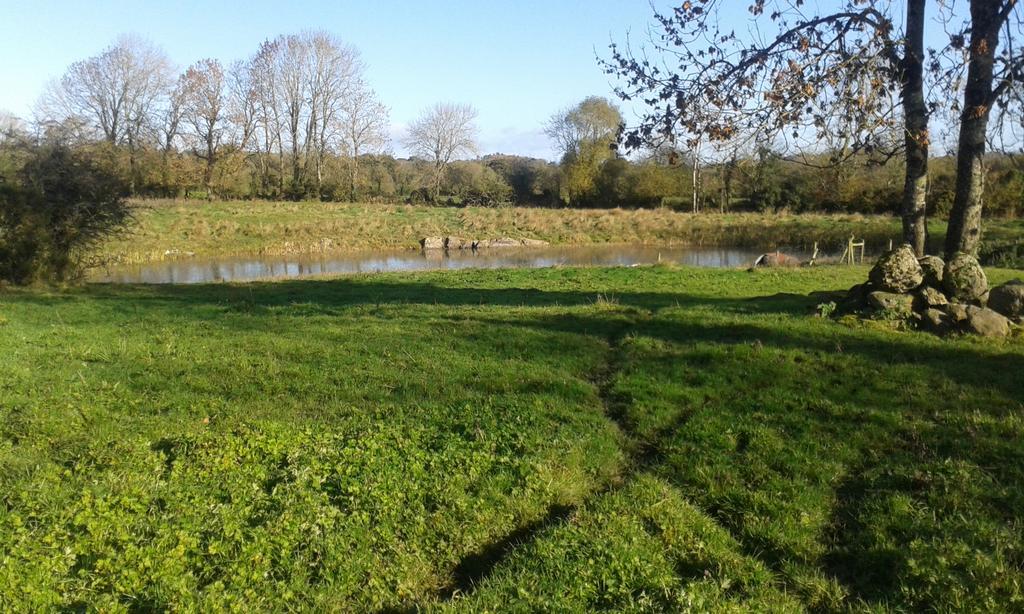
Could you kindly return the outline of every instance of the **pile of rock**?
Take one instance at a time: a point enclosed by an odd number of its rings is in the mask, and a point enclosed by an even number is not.
[[[984,271],[974,256],[959,253],[948,262],[932,255],[918,259],[909,245],[903,245],[883,255],[870,272],[869,281],[851,289],[843,305],[847,309],[860,311],[867,310],[913,321],[923,328],[941,334],[956,332],[971,333],[989,337],[1004,337],[1009,335],[1013,326],[1024,325],[1024,282],[1016,280],[990,290]]]
[[[420,244],[424,250],[474,250],[488,248],[521,247],[535,247],[546,246],[549,242],[533,239],[516,239],[505,237],[494,239],[479,240],[453,236],[445,237],[428,237],[421,239]]]

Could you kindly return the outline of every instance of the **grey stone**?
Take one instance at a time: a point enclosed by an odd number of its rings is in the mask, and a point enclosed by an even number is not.
[[[881,290],[898,294],[908,292],[920,286],[923,280],[923,271],[910,245],[902,245],[883,255],[877,262],[869,275],[870,281]]]
[[[987,306],[997,312],[1011,319],[1016,319],[1024,316],[1024,281],[1016,279],[991,290]]]
[[[853,286],[839,302],[841,306],[847,311],[854,310],[859,310],[868,306],[868,295],[872,290],[870,283],[864,283]]]
[[[459,250],[466,249],[472,249],[476,242],[471,239],[466,239],[461,237],[450,236],[445,238],[445,247],[450,250],[459,249]]]
[[[445,239],[441,237],[426,237],[420,241],[421,247],[426,250],[437,249],[445,249]]]
[[[480,242],[481,246],[490,248],[505,247],[516,247],[520,246],[519,241],[506,237],[489,240]]]
[[[942,289],[942,281],[945,265],[944,261],[940,258],[936,256],[925,256],[917,260],[922,267],[923,277],[923,284],[937,289]]]
[[[1010,321],[999,313],[987,308],[972,306],[968,306],[965,330],[971,333],[986,337],[995,338],[1007,337],[1010,333]]]
[[[914,297],[908,294],[900,294],[881,291],[873,291],[868,296],[868,302],[871,307],[881,311],[886,311],[903,316],[908,316],[912,313]]]
[[[925,329],[938,334],[943,334],[949,332],[953,327],[953,322],[951,317],[946,313],[938,309],[928,308],[921,315],[921,326]]]
[[[924,285],[915,292],[918,299],[919,306],[924,309],[931,308],[944,307],[950,303],[943,293],[931,286]]]
[[[967,306],[959,303],[951,303],[945,307],[945,311],[950,317],[953,322],[958,323],[965,321],[968,316]]]
[[[506,237],[501,238],[481,241],[477,243],[478,247],[485,248],[527,247],[547,246],[549,242],[533,239],[517,239]]]
[[[987,276],[975,257],[962,253],[957,253],[946,265],[943,277],[943,288],[946,294],[951,300],[963,303],[980,302],[988,289]]]

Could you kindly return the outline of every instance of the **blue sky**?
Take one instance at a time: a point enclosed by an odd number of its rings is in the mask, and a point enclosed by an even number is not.
[[[595,51],[605,55],[612,37],[621,42],[629,31],[635,40],[643,39],[651,18],[650,0],[363,0],[259,0],[245,1],[190,0],[155,2],[148,0],[0,0],[0,108],[27,117],[47,81],[60,76],[70,63],[98,53],[122,34],[138,34],[163,48],[180,68],[208,56],[226,63],[251,55],[262,40],[307,29],[324,29],[359,48],[368,66],[368,79],[391,111],[394,154],[404,155],[401,139],[405,126],[425,108],[439,101],[470,103],[479,110],[480,153],[513,153],[554,159],[555,155],[541,127],[551,114],[592,94],[612,96],[612,84],[595,62]],[[738,30],[748,26],[747,0],[722,0],[721,20],[734,20]],[[940,27],[929,25],[929,45],[943,44]],[[808,7],[835,5],[838,0],[809,0]],[[903,11],[903,0],[892,0],[896,14]],[[674,4],[671,0],[655,0],[658,7]],[[624,109],[628,122],[632,111]]]
[[[208,56],[228,62],[251,55],[263,39],[307,29],[326,29],[359,48],[367,64],[369,80],[390,110],[395,136],[423,109],[437,101],[468,102],[478,108],[481,151],[554,157],[542,128],[543,122],[556,110],[592,94],[611,96],[609,78],[601,72],[594,59],[595,48],[603,54],[612,36],[622,40],[627,30],[644,31],[651,16],[649,0],[403,1],[311,0],[291,3],[283,0],[239,2],[189,0],[176,2],[108,0],[0,0],[0,99],[0,108],[27,117],[47,80],[58,77],[70,63],[97,53],[122,33],[139,34],[163,48],[179,67]],[[404,153],[399,142],[393,143],[396,154]]]

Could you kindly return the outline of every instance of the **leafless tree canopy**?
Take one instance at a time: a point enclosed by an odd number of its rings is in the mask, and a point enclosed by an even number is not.
[[[475,154],[477,129],[474,123],[477,113],[473,107],[465,104],[447,103],[439,103],[424,111],[409,127],[405,143],[412,153],[433,163],[434,169],[434,196],[438,196],[446,168],[457,156]]]
[[[17,117],[8,111],[0,110],[0,145],[6,144],[6,142],[15,138],[21,133],[25,131],[24,123]]]
[[[357,188],[359,176],[359,156],[365,153],[380,151],[388,145],[389,110],[378,100],[375,92],[360,80],[342,105],[340,116],[341,136],[347,154],[351,157],[350,168],[349,198],[354,201],[357,199]]]
[[[224,70],[219,61],[208,59],[197,62],[187,69],[181,79],[181,88],[184,98],[182,112],[182,118],[188,129],[185,134],[194,154],[205,162],[204,185],[209,190],[212,183],[213,170],[222,151],[222,147],[232,127],[228,120],[228,94]]]
[[[355,48],[324,32],[307,32],[297,35],[281,36],[266,42],[246,64],[246,92],[243,117],[251,121],[256,148],[266,157],[258,163],[263,182],[269,182],[270,160],[276,156],[282,183],[287,159],[293,190],[311,177],[319,191],[323,181],[324,162],[328,154],[339,154],[351,149],[351,116],[353,108],[358,108],[361,120],[372,106],[377,111],[383,110],[364,81],[365,67]],[[367,151],[384,146],[386,138],[362,138],[361,148]]]
[[[43,98],[40,110],[45,120],[60,121],[69,118],[76,119],[112,144],[124,144],[141,141],[154,127],[152,120],[155,107],[172,81],[170,63],[162,51],[145,41],[134,37],[123,37],[98,55],[71,65],[61,79],[49,86]]]
[[[176,79],[164,52],[138,38],[124,37],[96,56],[71,65],[62,78],[49,86],[39,105],[41,123],[60,127],[61,132],[82,140],[100,139],[133,151],[147,145],[164,152],[164,174],[168,173],[167,155],[182,146],[206,163],[206,184],[223,152],[249,152],[248,160],[261,187],[268,192],[274,185],[280,193],[304,194],[306,189],[320,193],[327,156],[378,152],[387,146],[387,112],[365,81],[365,67],[356,49],[324,31],[310,31],[292,35],[283,35],[263,43],[252,57],[225,67],[213,59],[195,63]]]

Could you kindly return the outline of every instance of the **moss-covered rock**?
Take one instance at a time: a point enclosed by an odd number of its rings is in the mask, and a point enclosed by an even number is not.
[[[902,245],[883,255],[878,261],[870,273],[869,278],[873,285],[882,291],[900,294],[908,292],[920,286],[923,280],[923,270],[911,247],[907,245]]]
[[[943,277],[943,288],[947,296],[954,301],[964,303],[974,303],[981,302],[988,291],[988,281],[984,271],[976,258],[968,254],[958,253],[945,266]]]

